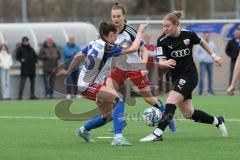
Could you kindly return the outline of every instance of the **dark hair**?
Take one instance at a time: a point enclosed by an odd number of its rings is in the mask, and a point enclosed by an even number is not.
[[[9,55],[9,51],[8,48],[6,44],[1,44],[0,46],[0,50],[1,52],[3,47],[5,47],[6,50]]]
[[[29,38],[26,36],[25,35],[22,39],[22,43],[24,41],[29,41]]]
[[[104,35],[106,37],[111,32],[117,33],[117,29],[115,25],[113,23],[109,22],[101,22],[99,26],[99,30],[100,38],[104,40]]]
[[[179,21],[183,14],[183,11],[174,11],[170,13],[165,16],[164,19],[165,19],[172,22],[173,24],[178,25],[180,24]]]

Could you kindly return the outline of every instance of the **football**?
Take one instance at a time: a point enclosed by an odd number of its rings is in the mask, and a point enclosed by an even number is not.
[[[154,107],[149,107],[151,108],[148,108],[144,111],[142,116],[144,123],[148,126],[156,126],[162,117],[162,113],[161,112],[158,108]]]

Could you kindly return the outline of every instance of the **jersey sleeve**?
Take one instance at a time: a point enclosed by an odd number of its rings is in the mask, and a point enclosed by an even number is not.
[[[194,32],[191,32],[191,40],[193,44],[199,44],[201,42],[201,38]]]
[[[87,56],[89,48],[88,44],[86,47],[84,47],[82,51],[83,55]]]
[[[113,57],[119,56],[121,53],[123,49],[124,48],[118,45],[107,45],[105,49],[105,52],[107,52],[108,58]]]
[[[156,58],[158,59],[162,58],[166,59],[167,58],[167,54],[166,56],[167,52],[164,46],[160,40],[158,40],[157,43],[157,49],[156,53],[157,51],[156,55],[157,54]]]
[[[130,26],[126,25],[125,27],[125,31],[130,35],[132,43],[135,39],[137,34],[137,31],[133,28]],[[142,40],[141,39],[140,46],[143,46],[144,45],[144,41]]]

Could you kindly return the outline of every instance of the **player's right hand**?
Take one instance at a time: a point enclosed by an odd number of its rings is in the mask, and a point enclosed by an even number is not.
[[[176,61],[173,59],[169,59],[164,61],[160,64],[163,66],[166,67],[173,69],[174,69],[176,65]]]
[[[234,93],[235,87],[232,85],[231,84],[227,90],[227,94],[231,96],[235,94]]]

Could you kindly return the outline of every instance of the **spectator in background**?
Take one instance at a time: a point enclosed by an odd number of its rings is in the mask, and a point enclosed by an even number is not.
[[[0,83],[0,93],[3,100],[10,100],[10,76],[9,72],[11,65],[12,67],[13,62],[12,57],[8,50],[8,48],[6,44],[2,44],[1,46],[0,44]]]
[[[48,80],[50,75],[54,69],[58,66],[58,61],[61,57],[60,52],[55,43],[53,40],[52,36],[48,36],[46,40],[47,41],[44,41],[43,45],[40,50],[39,57],[39,59],[43,61],[43,78],[45,89],[45,98],[53,98],[53,93],[54,93],[52,89],[49,84]],[[54,85],[54,82],[50,82],[53,83]]]
[[[65,63],[65,67],[68,68],[73,58],[77,53],[81,51],[80,47],[76,45],[75,40],[75,39],[76,38],[70,37],[68,42],[64,45],[64,53]],[[77,69],[71,73],[67,78],[67,84],[70,85],[77,85],[78,78],[79,74],[79,70]],[[77,87],[74,88],[70,86],[68,86],[67,89],[67,94],[66,98],[69,99],[71,98],[71,94],[77,95]],[[73,88],[74,90],[72,90]]]
[[[35,83],[36,69],[37,57],[36,53],[32,47],[31,47],[29,42],[29,38],[25,36],[25,37],[22,38],[22,43],[17,49],[16,54],[16,58],[21,64],[21,73],[19,90],[19,94],[18,99],[21,100],[23,95],[24,88],[27,77],[29,77],[30,81],[30,99],[37,99],[37,97],[35,97]]]
[[[198,45],[196,48],[196,56],[197,60],[199,63],[199,78],[200,76],[199,85],[199,95],[203,95],[204,90],[204,86],[205,74],[207,70],[208,80],[208,94],[213,95],[214,95],[213,86],[213,79],[212,81],[213,73],[213,60],[211,56],[200,46]],[[217,53],[217,48],[214,42],[212,41],[210,41],[210,32],[204,32],[202,37],[208,44],[211,49],[212,49],[213,53]]]
[[[234,34],[234,38],[228,42],[225,50],[227,55],[228,56],[229,56],[231,60],[230,63],[230,69],[229,84],[231,84],[233,73],[234,68],[237,58],[239,54],[240,48],[239,49],[240,43],[240,26],[235,30]]]

